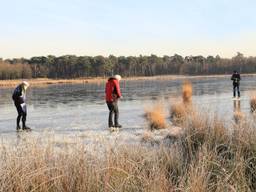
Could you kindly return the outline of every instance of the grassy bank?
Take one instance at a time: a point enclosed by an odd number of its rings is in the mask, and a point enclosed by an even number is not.
[[[55,84],[75,84],[92,83],[98,83],[105,82],[105,79],[103,78],[95,78],[77,79],[51,79],[43,78],[40,78],[36,79],[31,79],[25,80],[29,82],[31,86],[41,86]],[[18,80],[0,80],[0,87],[14,87],[18,85],[23,80],[19,79],[21,80],[16,79]]]
[[[152,146],[146,145],[144,140],[142,144],[136,145],[126,145],[111,147],[106,145],[104,150],[95,149],[93,153],[87,151],[88,146],[82,143],[77,141],[70,145],[64,145],[58,149],[52,142],[42,142],[38,139],[25,139],[17,146],[13,146],[2,144],[0,148],[0,191],[95,191],[163,191],[192,191],[196,192],[209,191],[256,191],[256,132],[254,120],[247,120],[245,117],[243,120],[226,125],[224,120],[216,116],[210,117],[205,113],[198,111],[193,107],[191,113],[186,113],[179,125],[183,127],[183,133],[175,137],[166,137],[165,142]]]
[[[106,81],[107,77],[106,78],[102,77],[97,77],[99,78],[88,78],[68,79],[54,79],[42,78],[32,79],[26,80],[31,83],[30,84],[34,86],[38,86],[54,84],[72,84],[95,83],[101,83]],[[175,75],[164,75],[160,76],[136,77],[127,77],[122,79],[125,80],[166,80],[185,79],[191,79],[198,78],[196,79],[205,78],[230,78],[230,75],[219,75],[195,76]],[[18,80],[0,80],[0,87],[13,87],[20,83],[23,80],[19,79],[16,79]],[[256,74],[243,74],[243,76],[255,76]]]

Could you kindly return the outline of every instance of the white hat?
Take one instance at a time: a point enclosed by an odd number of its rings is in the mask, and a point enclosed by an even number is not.
[[[117,74],[113,77],[119,81],[121,80],[121,76]]]
[[[22,81],[22,85],[23,85],[25,90],[31,85],[26,81]]]

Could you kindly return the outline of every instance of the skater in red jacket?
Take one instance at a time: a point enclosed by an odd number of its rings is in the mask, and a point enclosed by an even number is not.
[[[118,120],[119,120],[118,100],[118,99],[122,97],[120,89],[119,81],[121,80],[121,76],[119,75],[115,75],[114,77],[110,77],[107,82],[106,85],[105,90],[106,98],[106,102],[109,110],[109,114],[108,123],[109,128],[116,127],[114,128],[119,128],[123,127],[119,124]],[[113,122],[113,113],[114,115],[114,125]]]

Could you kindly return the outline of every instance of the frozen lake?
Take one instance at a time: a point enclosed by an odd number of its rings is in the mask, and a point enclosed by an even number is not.
[[[39,135],[47,131],[54,132],[55,135],[73,137],[74,135],[89,141],[96,137],[105,139],[115,137],[107,129],[108,110],[104,98],[104,90],[105,84],[98,84],[92,83],[90,84],[79,84],[53,85],[29,88],[27,95],[28,111],[27,123],[33,130],[32,134]],[[168,119],[168,109],[171,103],[177,101],[177,97],[181,97],[181,86],[184,79],[179,79],[175,80],[131,80],[121,81],[121,90],[124,98],[119,102],[120,118],[120,122],[123,126],[123,130],[118,133],[118,138],[125,138],[129,142],[131,141],[143,132],[147,125],[143,117],[145,107],[149,106],[158,99],[165,100]],[[204,77],[202,78],[194,78],[190,79],[193,85],[193,102],[199,106],[220,114],[228,120],[233,116],[234,104],[232,98],[232,83],[229,77]],[[17,114],[11,98],[13,88],[0,88],[0,137],[6,139],[16,137],[16,127],[15,122]],[[255,77],[251,76],[242,76],[241,86],[241,111],[249,114],[249,96],[251,92],[255,90],[256,84]]]

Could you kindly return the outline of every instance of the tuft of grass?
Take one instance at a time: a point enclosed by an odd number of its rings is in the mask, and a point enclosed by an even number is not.
[[[187,114],[187,109],[183,103],[179,103],[171,105],[170,112],[170,116],[172,120],[173,123],[178,125],[184,121]]]
[[[152,132],[148,131],[145,131],[142,136],[142,140],[140,141],[145,142],[152,142],[154,138],[153,139],[153,135]]]
[[[256,95],[254,94],[253,93],[250,97],[250,104],[251,112],[255,112],[256,110]]]
[[[245,117],[244,113],[240,111],[235,111],[234,114],[233,118],[234,118],[235,123],[240,123]]]
[[[190,82],[186,81],[185,81],[182,86],[182,102],[178,103],[172,104],[170,110],[170,116],[174,124],[179,125],[184,122],[185,119],[187,115],[193,111],[192,100],[192,85]]]
[[[189,81],[185,81],[182,86],[182,93],[183,103],[186,104],[191,103],[192,99],[192,85]]]
[[[163,104],[159,102],[160,103],[157,103],[149,109],[146,109],[145,112],[145,116],[149,123],[150,128],[151,130],[158,129],[163,129],[167,127],[167,125],[165,117],[164,109]]]
[[[182,102],[178,103],[176,103],[171,105],[170,110],[170,117],[172,121],[175,125],[181,125],[185,120],[188,116],[188,115],[192,113],[193,111],[194,110],[192,105],[188,105],[188,103],[185,104]]]

